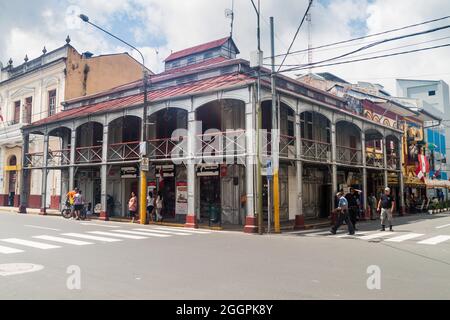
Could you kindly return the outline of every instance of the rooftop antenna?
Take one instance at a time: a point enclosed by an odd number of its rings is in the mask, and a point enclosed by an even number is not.
[[[312,72],[311,64],[313,63],[312,41],[312,17],[311,10],[310,10],[307,15],[306,19],[308,24],[308,63],[309,67],[308,70],[308,74],[311,74]]]
[[[230,35],[231,39],[233,35],[234,21],[234,0],[232,0],[232,5],[231,9],[226,9],[225,12],[225,17],[231,19],[230,30]]]

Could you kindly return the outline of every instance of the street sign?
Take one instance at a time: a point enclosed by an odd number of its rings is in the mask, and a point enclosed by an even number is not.
[[[141,157],[142,156],[146,156],[147,154],[147,142],[143,141],[145,142],[140,142],[139,149]]]
[[[266,170],[267,174],[267,178],[270,179],[272,179],[273,173],[272,165],[272,161],[271,160],[267,160]]]
[[[148,172],[150,168],[149,169],[150,165],[149,158],[145,157],[143,157],[141,161],[141,170],[144,171]]]

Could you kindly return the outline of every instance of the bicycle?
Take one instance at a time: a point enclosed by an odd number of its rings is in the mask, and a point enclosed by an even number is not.
[[[70,219],[72,216],[72,207],[68,201],[66,201],[62,210],[61,211],[61,215],[66,219]]]

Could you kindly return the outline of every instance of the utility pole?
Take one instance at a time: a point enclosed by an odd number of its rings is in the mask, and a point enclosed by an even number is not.
[[[258,0],[257,6],[255,5],[254,0],[250,0],[255,10],[257,17],[257,34],[258,68],[257,91],[257,98],[256,109],[257,114],[256,129],[257,155],[256,177],[257,181],[257,204],[258,226],[258,232],[261,236],[263,233],[263,218],[262,214],[263,208],[263,199],[262,195],[263,191],[263,187],[261,169],[261,156],[262,152],[261,141],[262,120],[261,99],[261,71],[262,63],[261,54],[262,56],[261,48],[260,25],[260,0]]]
[[[140,152],[141,150],[140,176],[140,180],[139,183],[140,187],[139,196],[139,202],[140,224],[146,224],[146,204],[147,182],[147,172],[143,170],[144,162],[144,157],[148,157],[147,138],[147,111],[148,99],[147,95],[148,91],[147,87],[148,85],[148,72],[145,66],[145,59],[143,53],[138,49],[134,46],[122,39],[101,27],[93,23],[89,19],[89,17],[83,14],[79,14],[79,18],[86,23],[96,28],[112,37],[126,45],[134,50],[140,54],[142,61],[143,83],[143,116],[141,130],[142,131],[141,136],[142,138]]]
[[[274,28],[274,18],[270,17],[271,46],[271,63],[272,67],[271,80],[272,106],[272,155],[273,177],[273,199],[274,221],[274,229],[275,233],[280,233],[280,223],[279,200],[279,133],[280,135],[279,128],[278,114],[277,110],[280,106],[277,106],[276,83],[275,58]]]

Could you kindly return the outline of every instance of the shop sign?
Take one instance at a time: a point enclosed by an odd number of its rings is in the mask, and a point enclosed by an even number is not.
[[[177,215],[187,215],[188,213],[188,203],[187,196],[188,198],[188,193],[187,188],[188,190],[187,183],[185,182],[177,182],[176,185],[176,206],[175,210]]]
[[[155,166],[155,174],[156,178],[161,178],[160,174],[162,169],[164,178],[169,177],[174,177],[175,166],[173,165],[159,165]]]
[[[197,176],[218,176],[219,174],[219,165],[214,165],[202,164],[197,166]]]
[[[137,178],[138,176],[138,172],[136,167],[122,167],[121,170],[121,177],[122,179],[133,178]]]
[[[141,161],[141,170],[147,172],[149,171],[150,165],[149,158],[145,157],[143,157]]]

